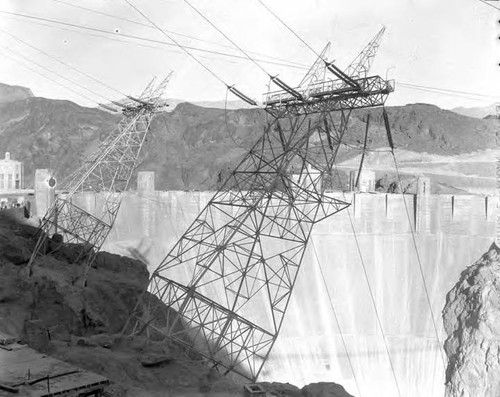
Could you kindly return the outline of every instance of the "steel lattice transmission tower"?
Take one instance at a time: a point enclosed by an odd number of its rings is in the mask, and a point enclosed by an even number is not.
[[[48,240],[56,233],[62,235],[64,243],[78,244],[79,252],[76,261],[85,260],[81,277],[84,283],[91,265],[114,224],[122,199],[122,193],[127,189],[133,173],[138,163],[140,152],[150,128],[151,122],[155,114],[168,106],[162,97],[172,72],[157,85],[154,78],[139,97],[128,96],[126,103],[112,102],[122,110],[123,117],[115,130],[111,132],[94,153],[89,156],[80,167],[69,176],[63,184],[61,189],[64,193],[58,195],[42,221],[39,231],[39,238],[29,261],[28,268],[31,275],[33,264],[37,256],[48,253]],[[73,199],[76,194],[86,191],[104,193],[104,200],[101,208],[92,213],[78,206]],[[100,105],[109,110],[116,110],[106,105]]]
[[[324,59],[326,48],[298,88],[291,88],[276,77],[271,79],[283,90],[269,93],[265,97],[266,111],[274,117],[261,137],[171,250],[151,276],[149,288],[144,300],[133,312],[125,332],[130,333],[148,332],[151,337],[165,337],[202,355],[219,366],[253,380],[257,378],[278,336],[302,260],[314,225],[324,219],[348,207],[348,203],[326,195],[323,180],[330,175],[353,109],[382,106],[393,88],[392,84],[378,76],[367,76],[382,34],[383,29],[347,69],[348,75]],[[158,310],[160,302],[175,310]]]

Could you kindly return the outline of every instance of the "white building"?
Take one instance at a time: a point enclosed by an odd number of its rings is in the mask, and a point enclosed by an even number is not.
[[[20,189],[24,188],[24,173],[23,164],[19,161],[12,160],[10,157],[10,153],[6,151],[5,155],[5,159],[0,159],[0,191],[4,191],[16,189]]]

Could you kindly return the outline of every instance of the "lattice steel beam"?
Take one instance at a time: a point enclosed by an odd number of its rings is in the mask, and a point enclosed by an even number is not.
[[[167,338],[209,359],[214,365],[243,376],[253,381],[257,379],[279,334],[309,239],[315,224],[347,208],[349,204],[325,194],[324,179],[331,175],[339,149],[345,135],[352,110],[383,105],[394,85],[378,76],[366,76],[380,39],[380,33],[347,70],[353,75],[347,79],[316,81],[294,89],[279,81],[282,91],[269,93],[266,98],[266,111],[274,117],[261,137],[152,274],[147,294],[134,310],[124,332],[135,333],[145,332],[157,338]],[[162,305],[168,305],[169,311],[161,310]],[[324,62],[330,71],[332,64]],[[319,69],[317,61],[312,69]]]
[[[80,167],[71,174],[62,186],[63,193],[59,194],[43,219],[39,231],[39,237],[27,267],[30,275],[36,257],[40,254],[44,255],[49,252],[48,241],[56,233],[62,236],[65,244],[79,244],[73,247],[79,251],[75,261],[85,260],[81,281],[85,282],[89,270],[98,252],[112,228],[121,204],[122,192],[126,190],[138,162],[141,150],[149,130],[151,122],[155,114],[167,106],[162,96],[170,75],[155,87],[154,80],[149,84],[139,98],[129,97],[130,101],[121,104],[123,116],[116,129],[109,134],[94,153],[89,156]],[[74,195],[86,191],[105,192],[104,202],[101,208],[94,213],[82,209],[73,202]]]

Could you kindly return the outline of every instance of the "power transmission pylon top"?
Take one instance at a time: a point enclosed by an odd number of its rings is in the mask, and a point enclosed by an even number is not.
[[[325,57],[328,46],[322,52],[302,82],[297,88],[285,87],[277,91],[268,92],[264,98],[265,110],[278,118],[293,114],[307,114],[327,112],[345,109],[379,106],[383,104],[388,94],[394,90],[394,82],[385,80],[379,76],[368,76],[369,71],[380,44],[385,28],[384,26],[366,46],[343,73],[333,62],[328,62]],[[323,79],[308,79],[309,75],[317,76],[317,70],[323,71]],[[335,78],[325,77],[325,72],[331,73]],[[365,101],[360,100],[365,97]]]
[[[331,174],[353,109],[383,105],[393,88],[392,84],[378,76],[367,76],[381,36],[380,32],[368,45],[345,72],[325,60],[326,48],[297,88],[292,88],[276,77],[271,80],[283,90],[266,95],[266,111],[275,117],[260,138],[155,270],[143,302],[137,305],[125,329],[127,333],[147,332],[150,336],[167,338],[204,356],[218,367],[254,380],[258,377],[279,334],[301,264],[315,224],[347,208],[350,204],[325,194],[325,182]],[[336,79],[326,78],[325,73],[332,73]],[[173,310],[160,310],[163,303]]]
[[[83,282],[97,254],[114,224],[121,202],[122,194],[127,188],[138,162],[140,153],[150,128],[151,122],[155,114],[168,106],[163,98],[164,91],[172,73],[170,74],[156,86],[154,78],[139,97],[128,96],[123,102],[114,102],[121,110],[123,116],[116,129],[112,131],[100,145],[96,151],[86,158],[83,164],[68,177],[61,187],[62,193],[58,195],[42,221],[39,231],[39,237],[29,262],[28,269],[30,275],[37,255],[49,253],[57,249],[57,245],[62,242],[72,244],[77,253],[75,261],[85,260],[81,277]],[[77,205],[73,199],[74,195],[85,190],[103,194],[103,201],[101,206],[93,211],[87,211]],[[106,108],[112,108],[107,105],[100,105]]]

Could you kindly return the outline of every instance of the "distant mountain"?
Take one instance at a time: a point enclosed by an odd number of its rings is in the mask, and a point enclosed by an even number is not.
[[[120,117],[95,109],[82,107],[72,102],[33,97],[6,103],[0,103],[0,154],[8,150],[14,159],[24,162],[25,179],[28,187],[33,185],[34,172],[35,168],[53,168],[57,170],[59,175],[66,175],[80,163],[84,155],[97,147],[99,141],[103,139],[105,135],[115,127]]]
[[[495,116],[497,113],[496,109],[497,105],[493,104],[486,107],[470,107],[472,108],[458,107],[450,110],[456,113],[470,117],[479,118],[484,118],[488,116]]]
[[[227,103],[225,100],[215,101],[188,101],[181,99],[168,99],[167,101],[170,105],[171,110],[175,109],[178,104],[188,102],[194,105],[207,108],[226,109],[236,110],[237,109],[254,109],[255,107],[243,101],[239,100],[227,100]]]
[[[7,103],[25,99],[30,98],[34,96],[32,92],[29,88],[18,86],[14,86],[0,83],[0,103]]]
[[[138,170],[153,170],[157,173],[156,189],[191,189],[204,190],[215,189],[230,169],[234,167],[262,133],[267,119],[263,109],[247,109],[229,110],[201,107],[182,102],[173,111],[158,114],[153,121],[150,135],[143,150],[144,159]],[[118,123],[120,116],[94,108],[85,108],[71,102],[34,97],[7,103],[0,104],[0,153],[11,151],[13,158],[24,161],[27,185],[32,186],[35,168],[54,168],[59,181],[81,164],[83,160]],[[449,156],[497,147],[500,143],[498,120],[484,120],[467,117],[430,105],[416,104],[404,106],[387,108],[395,144],[398,148],[416,152],[424,152]],[[368,113],[371,113],[369,148],[387,147],[387,140],[380,109],[353,111],[350,122],[350,129],[345,142],[353,148],[343,149],[337,160],[343,161],[359,154],[363,139]]]
[[[185,103],[189,103],[200,107],[218,109],[236,110],[239,109],[255,109],[256,107],[250,105],[243,101],[239,100],[229,100],[226,102],[225,100],[215,101],[187,101],[183,99],[168,98],[167,101],[168,107],[165,111],[169,112],[173,111],[179,104]],[[117,100],[116,102],[126,103],[131,101],[128,99]],[[106,105],[112,108],[117,108],[114,104],[110,103]],[[103,111],[108,109],[102,108]]]

